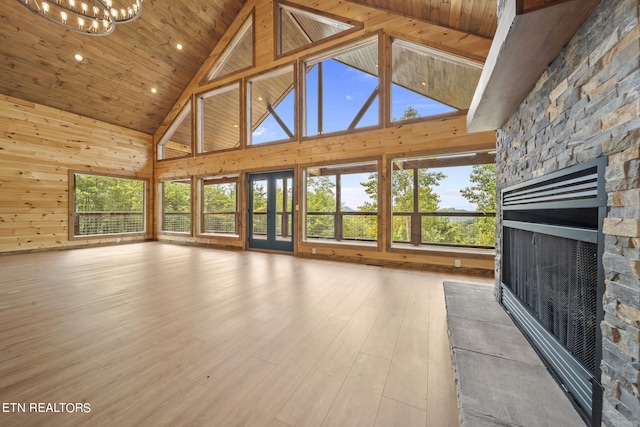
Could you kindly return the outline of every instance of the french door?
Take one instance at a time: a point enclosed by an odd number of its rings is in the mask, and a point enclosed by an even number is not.
[[[287,171],[253,174],[249,175],[249,200],[248,243],[250,248],[268,249],[292,252],[294,227],[293,220],[293,208],[294,204],[293,195],[293,171]]]

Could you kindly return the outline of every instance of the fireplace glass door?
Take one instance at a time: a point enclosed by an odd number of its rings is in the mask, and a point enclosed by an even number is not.
[[[603,317],[602,298],[604,287],[604,276],[601,262],[603,249],[602,224],[606,211],[606,195],[603,187],[605,159],[597,160],[558,172],[503,190],[501,195],[502,227],[501,303],[529,340],[588,422],[594,426],[600,424],[601,402],[600,368],[601,352],[600,323]]]

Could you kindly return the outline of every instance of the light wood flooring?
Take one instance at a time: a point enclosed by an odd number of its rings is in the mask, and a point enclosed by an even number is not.
[[[0,425],[99,426],[185,425],[214,426],[458,426],[458,416],[446,325],[442,280],[460,281],[491,285],[491,279],[306,259],[267,253],[223,251],[155,242],[53,252],[0,256]],[[59,403],[87,403],[90,413],[29,412],[33,403]],[[24,403],[27,413],[20,412],[8,403]]]

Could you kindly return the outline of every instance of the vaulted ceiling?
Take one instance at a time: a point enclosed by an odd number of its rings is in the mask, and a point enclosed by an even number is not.
[[[52,107],[151,134],[155,131],[226,31],[244,4],[246,0],[144,0],[141,17],[134,22],[117,26],[112,34],[102,37],[95,37],[74,33],[38,17],[16,1],[6,0],[0,13],[0,94]],[[349,0],[354,2],[390,11],[488,38],[494,36],[496,25],[496,0]],[[77,52],[85,58],[79,62],[73,58]],[[182,50],[177,49],[177,44],[182,44]]]

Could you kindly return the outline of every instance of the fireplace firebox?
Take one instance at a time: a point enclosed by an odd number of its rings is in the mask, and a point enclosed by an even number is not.
[[[604,187],[605,158],[601,157],[586,163],[568,168],[501,190],[502,244],[500,302],[523,332],[572,401],[587,423],[594,426],[600,426],[602,391],[600,380],[601,341],[600,324],[603,318],[602,298],[604,291],[604,274],[602,265],[603,243],[602,225],[606,214],[607,197]]]

